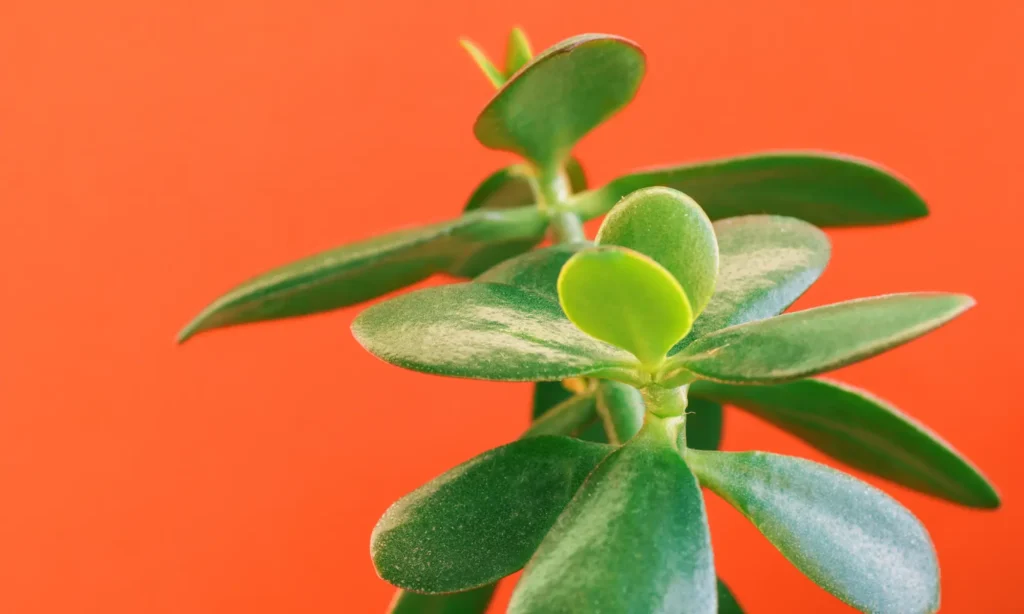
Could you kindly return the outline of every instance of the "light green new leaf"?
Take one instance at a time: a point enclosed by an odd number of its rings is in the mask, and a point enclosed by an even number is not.
[[[696,397],[691,386],[690,395],[686,412],[687,416],[685,424],[686,447],[702,450],[716,450],[720,447],[723,427],[723,409],[721,405],[705,398]]]
[[[580,329],[593,337],[629,351],[647,366],[657,366],[672,346],[688,332],[692,319],[692,312],[686,296],[678,281],[664,268],[648,257],[625,248],[607,246],[590,248],[578,252],[566,262],[558,279],[558,296],[565,314]]]
[[[628,353],[586,335],[566,318],[558,304],[516,287],[492,283],[469,282],[425,289],[400,296],[370,307],[357,317],[352,326],[353,335],[362,346],[382,360],[407,369],[446,376],[509,381],[555,380],[590,375],[633,372],[637,362]]]
[[[474,43],[468,39],[462,38],[459,42],[495,88],[499,88],[503,86],[506,80],[505,75],[494,65],[483,51]]]
[[[389,607],[388,614],[485,614],[498,584],[490,584],[469,591],[441,594],[423,594],[402,590],[398,590]]]
[[[688,335],[675,346],[670,354],[675,353],[699,337],[726,327],[775,316],[785,310],[817,280],[829,261],[830,245],[827,236],[813,225],[796,219],[776,216],[753,215],[726,219],[713,223],[720,254],[717,282],[710,302],[694,323]]]
[[[514,27],[510,32],[507,44],[506,51],[504,75],[507,79],[528,63],[533,57],[531,46],[524,32],[519,27]]]
[[[937,328],[962,313],[975,303],[965,295],[933,293],[911,294],[896,294],[844,302],[723,329],[700,338],[672,357],[664,372],[669,373],[680,368],[702,378],[730,383],[780,383],[832,370],[870,357],[907,342]]]
[[[871,162],[844,155],[824,152],[781,151],[735,157],[642,171],[621,177],[602,187],[580,195],[575,201],[574,208],[588,219],[606,213],[622,197],[637,189],[653,186],[664,186],[681,190],[696,200],[713,220],[748,214],[772,214],[796,217],[820,226],[842,226],[891,223],[922,217],[928,214],[927,207],[919,195],[902,180],[890,171]]]
[[[635,43],[619,37],[599,34],[587,34],[568,39],[541,53],[506,82],[477,118],[473,129],[477,138],[485,147],[517,153],[545,169],[556,169],[568,155],[577,141],[632,100],[644,74],[646,58]]]
[[[644,431],[604,460],[584,484],[542,542],[517,587],[508,610],[510,614],[526,614],[560,612],[607,612],[647,614],[715,614],[717,601],[714,566],[703,500],[697,482],[671,444]]]
[[[318,313],[356,304],[413,284],[441,272],[476,274],[474,267],[489,267],[495,263],[493,249],[508,245],[534,245],[543,238],[547,225],[547,217],[534,206],[500,211],[481,210],[467,214],[457,219],[428,226],[400,231],[333,249],[275,269],[241,284],[212,303],[180,332],[178,339],[181,343],[201,331],[241,324]]]
[[[545,436],[526,438],[487,452],[453,469],[399,500],[380,519],[371,536],[371,553],[376,570],[383,579],[397,586],[420,592],[450,592],[470,589],[490,583],[518,570],[526,563],[586,477],[611,450],[610,446],[585,442],[570,438]]]
[[[968,506],[984,508],[996,508],[1001,501],[993,486],[974,465],[938,436],[894,407],[864,391],[832,381],[808,379],[774,386],[740,386],[700,381],[692,383],[690,394],[740,408],[794,434],[821,451],[853,467],[891,480],[908,487]]]
[[[686,294],[694,317],[703,310],[714,293],[719,266],[719,249],[711,222],[698,204],[685,194],[669,188],[654,187],[633,192],[615,206],[603,222],[596,239],[596,244],[626,247],[652,258],[675,277]]]
[[[811,579],[844,602],[862,611],[877,614],[921,614],[934,612],[939,606],[939,570],[935,552],[926,530],[912,514],[883,492],[840,472],[810,461],[760,452],[736,453],[690,451],[686,453],[687,461],[702,485],[709,488],[739,510],[799,569]]]

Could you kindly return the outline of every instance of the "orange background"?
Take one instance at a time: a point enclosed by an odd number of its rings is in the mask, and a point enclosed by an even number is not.
[[[973,293],[980,305],[949,328],[838,376],[879,393],[936,429],[979,464],[1000,487],[1006,502],[998,513],[970,511],[885,484],[929,526],[941,557],[945,612],[1007,612],[1019,607],[1022,481],[1018,437],[1024,421],[1010,387],[1019,382],[1021,205],[1024,11],[1017,0],[958,2],[587,2],[583,1],[457,2],[183,2],[0,0],[0,253],[4,267],[0,316],[0,613],[382,612],[392,592],[371,570],[367,539],[377,517],[394,499],[461,460],[514,438],[527,422],[529,386],[449,380],[401,371],[365,355],[347,331],[356,310],[205,335],[179,349],[171,342],[176,331],[209,300],[242,279],[296,257],[415,222],[454,216],[478,180],[510,159],[476,144],[469,126],[492,90],[455,42],[467,34],[499,56],[508,26],[521,23],[539,48],[584,31],[614,32],[637,40],[648,52],[650,71],[634,105],[584,141],[578,152],[597,183],[638,166],[779,147],[836,149],[879,160],[908,176],[934,207],[926,221],[878,229],[833,231],[833,264],[800,306],[895,291],[940,289]],[[839,612],[847,610],[800,575],[732,509],[710,496],[712,532],[719,570],[751,612]],[[821,458],[795,439],[740,413],[729,412],[725,447],[758,448]]]

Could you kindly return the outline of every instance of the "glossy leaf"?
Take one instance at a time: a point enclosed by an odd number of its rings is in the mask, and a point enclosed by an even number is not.
[[[498,584],[489,584],[479,588],[464,592],[440,594],[423,594],[402,590],[398,590],[388,610],[388,614],[485,614]]]
[[[475,189],[465,207],[465,211],[472,211],[480,208],[495,209],[508,209],[533,205],[536,201],[529,179],[531,172],[526,164],[517,164],[500,169],[489,176]],[[587,179],[582,166],[576,158],[570,158],[565,165],[565,172],[573,192],[579,192],[587,189]]]
[[[719,579],[717,582],[718,606],[718,614],[743,614],[743,610],[738,602],[726,584]],[[464,614],[474,614],[468,611]]]
[[[636,362],[628,353],[586,335],[566,319],[558,305],[537,295],[512,286],[487,283],[472,282],[425,289],[403,295],[370,307],[357,317],[352,326],[354,337],[372,354],[396,366],[427,373],[457,377],[511,381],[552,380],[622,371],[631,373]]]
[[[645,614],[712,614],[716,612],[716,592],[714,566],[703,501],[697,482],[669,441],[645,431],[603,461],[585,483],[537,549],[516,589],[508,610],[510,614],[565,612],[615,612]]]
[[[664,186],[681,190],[697,201],[712,219],[752,214],[774,214],[799,218],[820,226],[842,226],[891,223],[922,217],[928,213],[926,204],[907,183],[890,171],[874,163],[841,154],[807,151],[780,151],[728,158],[641,171],[621,177],[600,188],[581,195],[575,200],[574,208],[588,218],[604,214],[624,196],[638,189],[653,186]]]
[[[474,43],[468,39],[462,38],[459,42],[494,87],[499,88],[503,86],[506,80],[505,75],[497,68],[480,48]]]
[[[545,169],[556,169],[568,155],[577,141],[632,100],[643,76],[645,65],[644,56],[635,43],[618,37],[599,34],[587,34],[568,39],[543,52],[508,80],[477,118],[474,129],[477,139],[488,148],[515,152]]]
[[[596,395],[592,392],[584,394],[572,395],[535,419],[522,437],[527,437],[545,435],[570,435],[575,434],[590,424],[597,416],[597,407]]]
[[[832,370],[875,355],[916,338],[946,323],[973,305],[973,300],[965,295],[930,293],[890,295],[844,302],[723,329],[698,339],[672,358],[670,368],[680,367],[705,379],[738,383],[779,383]]]
[[[713,224],[720,255],[717,283],[710,302],[694,323],[690,333],[673,348],[672,354],[699,337],[726,327],[775,316],[785,310],[814,283],[821,274],[829,260],[830,246],[827,236],[811,224],[792,218],[773,216],[744,216],[717,221]]]
[[[723,427],[723,407],[716,402],[694,396],[692,385],[691,392],[686,412],[687,416],[685,424],[686,443],[687,447],[702,450],[716,450],[720,447]]]
[[[510,77],[529,62],[533,56],[531,46],[524,32],[519,27],[514,27],[510,32],[507,44],[506,51],[504,74],[506,78]]]
[[[690,451],[685,456],[701,483],[723,498],[745,515],[794,565],[815,582],[846,603],[864,612],[879,614],[913,614],[934,612],[939,606],[939,571],[934,549],[924,528],[912,514],[883,492],[840,472],[806,460],[758,452],[738,453]]]
[[[564,313],[580,329],[593,337],[629,351],[645,365],[658,365],[669,349],[688,332],[692,318],[686,295],[676,279],[665,269],[648,257],[628,249],[616,247],[595,247],[578,252],[566,262],[558,279],[558,294]]]
[[[612,381],[606,380],[599,382],[596,397],[596,407],[604,425],[604,429],[611,444],[621,444],[629,440],[640,431],[643,424],[645,409],[644,402],[641,394],[635,387]]]
[[[586,477],[611,450],[610,446],[585,442],[566,437],[533,437],[520,440],[485,453],[453,469],[399,500],[381,518],[371,536],[371,553],[376,570],[382,578],[397,586],[421,592],[449,592],[469,589],[490,583],[516,571],[525,564]]]
[[[986,508],[999,507],[1000,499],[994,488],[975,466],[938,436],[891,405],[861,390],[832,381],[808,379],[774,386],[739,386],[700,381],[691,385],[690,394],[740,408],[794,434],[821,451],[853,467],[891,480],[905,486],[968,506]]]
[[[702,311],[714,293],[719,266],[719,250],[712,223],[697,203],[681,192],[667,188],[656,187],[633,192],[615,206],[603,222],[596,239],[598,245],[613,245],[629,248],[652,258],[672,274],[685,292],[694,317]]]
[[[212,303],[181,331],[178,338],[181,343],[201,331],[241,324],[318,313],[359,303],[415,283],[439,272],[475,273],[474,268],[493,266],[494,253],[481,259],[481,252],[490,252],[496,246],[540,242],[548,225],[546,216],[534,207],[499,211],[477,211],[451,221],[397,232],[343,246],[278,268],[243,283]]]

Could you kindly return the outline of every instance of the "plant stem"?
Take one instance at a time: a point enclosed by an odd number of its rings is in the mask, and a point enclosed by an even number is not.
[[[548,211],[550,216],[550,228],[556,243],[569,243],[586,241],[581,219],[576,213],[565,209],[571,192],[571,187],[567,177],[562,169],[538,169],[534,189],[538,204],[541,208]]]
[[[666,388],[656,385],[652,385],[642,389],[641,391],[646,407],[645,423],[654,423],[661,424],[668,431],[669,435],[676,443],[677,448],[681,451],[686,449],[685,423],[686,419],[686,410],[688,403],[688,386],[683,386],[672,388]]]

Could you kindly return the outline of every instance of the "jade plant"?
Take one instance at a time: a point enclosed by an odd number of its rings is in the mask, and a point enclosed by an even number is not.
[[[386,511],[371,535],[372,561],[380,577],[400,588],[391,606],[392,613],[478,613],[486,610],[497,581],[525,567],[508,609],[515,613],[740,613],[740,604],[716,575],[702,487],[736,507],[791,563],[829,593],[862,612],[929,613],[939,608],[939,567],[934,547],[921,523],[892,497],[847,474],[814,462],[766,452],[720,452],[724,405],[735,406],[786,430],[843,464],[927,494],[973,508],[996,508],[1000,497],[979,470],[938,436],[878,397],[817,375],[887,351],[939,327],[971,307],[969,296],[931,292],[892,294],[781,314],[821,275],[830,257],[830,241],[818,227],[900,222],[928,214],[924,202],[905,182],[877,165],[845,156],[811,152],[776,152],[630,173],[591,189],[572,148],[581,137],[631,102],[645,73],[645,57],[635,42],[594,33],[570,38],[533,57],[524,34],[515,29],[501,70],[470,42],[463,43],[498,90],[475,122],[475,135],[485,147],[517,153],[523,160],[483,180],[459,216],[450,221],[395,232],[301,260],[248,281],[218,299],[182,331],[180,341],[209,329],[331,310],[360,303],[441,273],[471,280],[421,289],[379,302],[359,314],[352,326],[355,337],[372,355],[399,367],[442,376],[535,383],[531,425],[519,439],[469,460],[402,498]],[[581,222],[605,214],[594,241],[587,241]],[[553,244],[534,250],[548,236]]]

